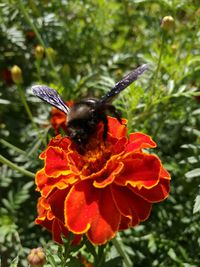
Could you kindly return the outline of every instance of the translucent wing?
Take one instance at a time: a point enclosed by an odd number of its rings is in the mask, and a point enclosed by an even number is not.
[[[32,87],[32,90],[34,94],[35,95],[44,101],[55,107],[60,110],[66,114],[68,114],[70,109],[69,108],[64,102],[61,98],[60,96],[55,90],[44,85],[36,85]]]
[[[147,64],[143,64],[136,69],[131,72],[127,75],[120,81],[104,96],[100,99],[100,103],[108,102],[106,103],[112,102],[112,101],[116,95],[117,95],[123,90],[127,87],[138,78],[141,74],[148,69],[148,68]]]

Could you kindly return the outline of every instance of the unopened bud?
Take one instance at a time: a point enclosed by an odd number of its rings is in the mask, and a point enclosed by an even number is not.
[[[21,84],[23,81],[22,75],[22,71],[21,68],[16,65],[14,65],[11,69],[11,75],[12,79],[15,84]]]
[[[64,77],[65,76],[70,76],[70,66],[68,64],[64,64],[61,70]]]
[[[46,50],[47,54],[49,54],[54,60],[55,58],[57,53],[56,52],[52,47],[48,47]]]
[[[30,267],[40,267],[44,266],[44,265],[46,261],[45,253],[44,252],[42,248],[41,247],[37,247],[39,248],[32,249],[29,254],[27,258],[28,264],[29,262]]]
[[[175,23],[174,18],[171,16],[166,16],[162,19],[161,26],[162,28],[166,30],[169,30],[173,28]]]
[[[35,47],[35,55],[36,59],[42,59],[44,55],[44,48],[42,46],[38,45]]]

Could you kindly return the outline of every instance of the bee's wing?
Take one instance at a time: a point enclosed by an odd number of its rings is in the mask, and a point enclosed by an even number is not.
[[[44,85],[34,85],[36,86],[32,86],[32,90],[34,94],[35,95],[44,101],[55,107],[60,110],[66,114],[68,114],[70,109],[69,108],[64,102],[61,98],[60,96],[55,90]]]
[[[143,64],[131,72],[127,75],[120,81],[105,95],[101,98],[100,99],[100,103],[108,103],[113,101],[114,97],[120,93],[123,90],[127,87],[139,77],[144,71],[148,69],[148,68],[147,64]]]

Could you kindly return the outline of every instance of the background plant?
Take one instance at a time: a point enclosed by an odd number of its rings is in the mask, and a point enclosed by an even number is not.
[[[150,220],[135,228],[120,234],[125,245],[125,249],[136,266],[199,266],[200,261],[199,188],[200,137],[199,126],[199,82],[200,60],[199,41],[200,37],[199,5],[198,1],[168,1],[162,0],[150,1],[144,0],[126,1],[94,1],[90,0],[80,1],[31,1],[11,0],[0,4],[0,67],[2,80],[0,81],[1,93],[1,120],[0,124],[1,138],[1,180],[0,246],[2,266],[8,266],[13,259],[19,256],[18,266],[27,266],[26,257],[30,249],[42,245],[52,250],[49,234],[33,224],[36,213],[36,203],[38,195],[35,191],[32,174],[41,167],[38,156],[54,133],[49,124],[50,106],[41,103],[31,94],[30,85],[38,83],[44,83],[57,89],[66,100],[74,100],[89,95],[98,97],[102,95],[127,72],[144,62],[149,64],[149,71],[135,84],[123,92],[115,103],[129,121],[129,130],[147,132],[158,144],[157,152],[172,175],[171,194],[168,200],[154,207]],[[10,70],[14,65],[18,65],[22,71],[23,80],[18,84],[12,81]],[[166,15],[172,15],[176,23],[169,31],[160,26],[161,20]],[[36,58],[35,49],[39,44],[44,50],[44,54],[40,58]],[[117,254],[109,250],[107,258]],[[82,253],[89,257],[86,249]],[[16,166],[20,167],[16,172]]]

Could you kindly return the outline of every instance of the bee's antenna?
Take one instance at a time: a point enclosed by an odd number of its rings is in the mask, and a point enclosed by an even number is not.
[[[70,109],[64,102],[61,98],[60,96],[55,90],[44,85],[34,85],[36,86],[32,86],[32,90],[34,94],[42,100],[46,102],[60,110],[66,114],[68,114]]]
[[[123,90],[136,80],[137,80],[138,77],[143,74],[143,72],[147,70],[148,69],[148,65],[147,64],[143,64],[131,72],[127,75],[121,80],[117,83],[115,85],[107,94],[100,99],[100,103],[107,102],[112,102],[113,98],[117,95]]]

